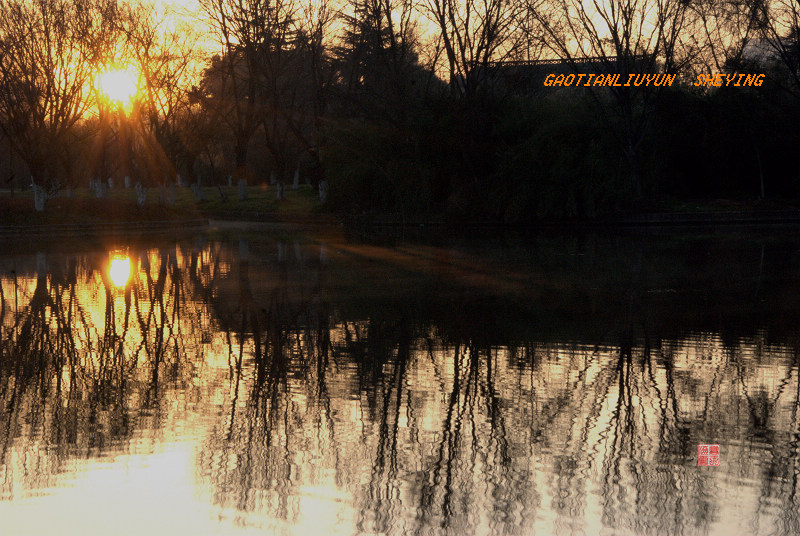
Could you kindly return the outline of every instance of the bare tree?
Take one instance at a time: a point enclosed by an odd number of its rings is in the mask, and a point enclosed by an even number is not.
[[[471,96],[484,87],[487,80],[489,63],[493,61],[502,60],[515,53],[514,39],[517,29],[517,24],[523,12],[523,4],[515,0],[426,0],[424,5],[429,17],[436,25],[441,38],[447,63],[446,70],[452,89],[461,95]]]
[[[720,72],[732,63],[738,63],[747,44],[757,36],[757,22],[758,14],[757,3],[750,0],[734,0],[726,2],[720,2],[712,0],[699,0],[690,4],[689,22],[686,29],[695,50],[694,67],[713,72]]]
[[[218,177],[226,168],[227,161],[225,148],[230,145],[228,135],[219,128],[220,124],[226,125],[224,114],[212,104],[211,96],[203,91],[201,87],[193,86],[189,92],[187,106],[180,111],[178,122],[180,126],[181,144],[184,150],[208,168],[213,176]],[[224,190],[220,191],[225,198]]]
[[[648,127],[654,98],[659,94],[660,88],[625,86],[629,75],[639,73],[678,73],[692,58],[692,47],[684,30],[687,24],[689,3],[679,0],[598,0],[587,2],[580,0],[529,0],[527,10],[539,24],[549,49],[575,71],[584,70],[587,64],[599,74],[619,74],[621,82],[618,86],[596,88],[592,85],[587,88],[614,134],[627,162],[632,194],[637,198],[642,195],[640,160],[640,148]]]
[[[236,146],[237,169],[246,161],[248,143],[259,128],[264,137],[264,146],[270,155],[272,169],[281,186],[293,172],[297,173],[301,154],[310,154],[318,164],[316,155],[321,114],[324,107],[326,44],[334,14],[332,6],[325,0],[304,7],[295,0],[202,0],[201,4],[213,25],[224,52],[215,62],[219,65],[217,86],[227,86],[233,99],[231,106]]]
[[[309,0],[305,5],[298,19],[297,45],[303,53],[307,80],[310,90],[309,102],[306,107],[311,113],[311,126],[309,135],[303,137],[304,144],[312,160],[313,172],[315,183],[322,179],[322,167],[318,151],[323,144],[323,128],[322,119],[327,110],[329,89],[333,83],[333,71],[331,67],[330,56],[331,42],[334,37],[333,26],[337,18],[337,12],[331,0]]]
[[[784,87],[795,97],[800,98],[800,0],[749,0],[758,12],[758,25],[765,50],[758,51],[775,59],[784,75],[785,81]]]
[[[76,140],[76,126],[86,113],[91,103],[87,90],[94,75],[94,61],[109,44],[93,36],[95,27],[115,13],[113,0],[7,0],[0,3],[0,125],[16,152],[29,169],[34,184],[45,190],[55,190],[71,180],[73,162],[69,149]],[[43,209],[43,198],[36,208]]]
[[[222,49],[221,54],[215,55],[205,73],[204,82],[198,90],[202,102],[215,108],[221,112],[220,117],[231,133],[234,143],[234,158],[235,172],[239,180],[247,180],[250,173],[248,166],[248,155],[249,145],[258,127],[258,119],[256,107],[256,86],[252,83],[251,71],[242,50],[244,45],[241,39],[240,18],[239,13],[247,12],[248,0],[200,0],[199,3],[216,35],[216,38]]]
[[[194,72],[197,35],[185,25],[174,25],[167,17],[167,13],[158,11],[149,3],[128,4],[122,23],[130,51],[143,80],[143,93],[140,105],[143,132],[144,160],[152,176],[172,175],[181,158],[186,156],[181,146],[179,118],[188,101],[189,81]],[[192,162],[184,162],[186,167],[190,167]]]
[[[248,23],[240,25],[240,39],[243,44],[261,113],[261,121],[266,146],[273,159],[273,167],[278,181],[284,183],[299,164],[299,144],[306,146],[310,145],[305,138],[304,119],[310,116],[304,106],[311,102],[310,86],[304,75],[304,56],[299,48],[299,34],[296,21],[300,15],[300,7],[296,0],[255,0],[250,3],[250,11],[242,15],[249,18]]]

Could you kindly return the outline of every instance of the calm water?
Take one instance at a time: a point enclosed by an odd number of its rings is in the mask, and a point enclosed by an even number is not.
[[[262,230],[188,239],[88,244],[78,241],[43,246],[0,244],[0,531],[3,535],[298,534],[800,534],[800,374],[800,233],[796,230],[643,236],[630,234],[572,235],[371,245],[328,236],[305,236]],[[720,467],[698,467],[697,444],[720,444]]]

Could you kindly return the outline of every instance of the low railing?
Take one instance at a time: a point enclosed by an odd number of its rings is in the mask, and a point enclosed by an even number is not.
[[[488,62],[488,66],[493,68],[500,67],[528,67],[551,66],[561,65],[566,66],[616,63],[621,58],[618,56],[596,56],[592,57],[584,57],[564,59],[562,58],[556,58],[529,60],[509,60]],[[634,63],[645,62],[652,60],[652,55],[640,54],[642,55],[623,56],[622,59],[626,61],[630,61]]]

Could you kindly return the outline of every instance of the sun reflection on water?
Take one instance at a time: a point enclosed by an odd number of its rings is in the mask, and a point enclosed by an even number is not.
[[[130,258],[126,255],[117,254],[112,256],[109,267],[109,276],[112,283],[117,287],[121,288],[125,287],[130,278],[131,272],[131,265]]]
[[[279,260],[270,254],[240,258],[237,243],[201,242],[156,248],[132,245],[72,256],[48,255],[50,271],[40,274],[36,255],[0,262],[0,304],[14,312],[0,318],[0,515],[6,533],[40,535],[59,525],[69,534],[96,533],[99,526],[127,534],[425,534],[588,533],[638,534],[679,532],[689,525],[706,534],[729,534],[757,515],[755,531],[793,521],[796,508],[790,484],[797,471],[792,447],[797,391],[796,345],[766,331],[725,333],[699,329],[677,337],[665,333],[654,343],[635,339],[624,346],[586,336],[492,329],[487,339],[470,319],[485,314],[492,327],[507,319],[502,308],[453,301],[448,292],[416,291],[395,305],[398,285],[368,300],[357,294],[390,280],[406,289],[441,284],[441,279],[414,278],[339,258],[335,263],[298,255]],[[716,472],[697,472],[694,446],[702,441],[723,443],[726,455]],[[515,314],[526,327],[541,309],[555,316],[565,310],[543,302]],[[669,316],[683,302],[668,302],[652,313]],[[3,266],[15,266],[14,277],[2,275]],[[775,477],[759,477],[767,463]],[[573,294],[560,291],[569,304]]]

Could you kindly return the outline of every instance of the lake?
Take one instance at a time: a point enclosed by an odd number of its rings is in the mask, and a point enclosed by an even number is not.
[[[351,236],[334,229],[307,233],[257,225],[186,236],[132,240],[64,239],[41,244],[0,242],[0,532],[11,535],[284,534],[565,534],[800,534],[800,234],[796,228],[522,233],[498,236]],[[699,458],[699,445],[719,445],[719,458]]]

